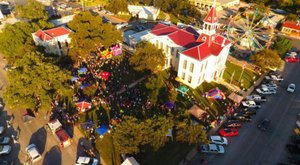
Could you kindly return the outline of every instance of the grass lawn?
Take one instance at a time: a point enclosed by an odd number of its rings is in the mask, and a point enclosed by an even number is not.
[[[160,11],[160,12],[157,19],[161,20],[165,20],[166,18],[166,16],[164,12],[162,11]]]
[[[131,15],[122,14],[118,14],[115,16],[124,20],[128,21],[132,18]]]
[[[232,75],[233,74],[232,84],[236,85],[242,88],[248,89],[253,83],[253,82],[259,78],[259,76],[253,72],[245,68],[242,74],[242,67],[234,64],[230,62],[227,61],[226,64],[226,68],[224,72],[223,78],[226,82],[230,83]],[[241,75],[241,80],[240,77]],[[240,78],[240,82],[239,81]]]
[[[178,165],[178,164],[193,147],[193,146],[183,143],[174,142],[170,142],[167,144],[162,148],[157,151],[147,152],[147,154],[142,154],[141,157],[138,157],[138,162],[140,159],[140,162],[138,163],[145,165]]]

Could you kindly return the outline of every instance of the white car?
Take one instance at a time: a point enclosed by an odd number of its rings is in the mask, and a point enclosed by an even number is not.
[[[267,101],[267,98],[265,96],[261,96],[256,94],[252,94],[254,95],[250,95],[246,97],[247,100],[254,101],[263,102]]]
[[[76,162],[76,165],[98,165],[98,159],[87,157],[82,157],[82,156],[78,158]]]
[[[225,153],[225,150],[223,146],[215,144],[203,144],[205,145],[200,145],[200,148],[201,152],[206,153]]]
[[[0,143],[1,145],[8,144],[9,144],[10,140],[10,138],[8,137],[0,137]]]
[[[223,145],[227,145],[228,144],[228,140],[224,137],[218,136],[209,136],[208,139],[211,143],[216,144]]]
[[[276,90],[275,89],[265,88],[257,88],[256,90],[259,94],[263,94],[267,95],[272,94],[276,94]]]
[[[298,127],[299,129],[300,127],[300,120],[298,120],[297,119],[296,124]]]
[[[262,84],[261,87],[264,88],[264,87],[267,88],[277,89],[278,85],[277,87],[277,84],[272,83],[268,83],[266,84]]]
[[[268,80],[282,81],[283,79],[283,77],[279,75],[271,75],[264,77]]]
[[[11,146],[9,145],[0,145],[0,155],[7,154],[9,154],[11,151]]]
[[[288,85],[287,91],[293,93],[295,91],[296,87],[297,86],[293,83],[292,83]]]
[[[36,144],[30,144],[30,145],[26,147],[26,151],[30,158],[32,162],[33,163],[37,162],[42,159],[42,158],[35,145]]]
[[[4,132],[5,128],[4,126],[0,126],[0,135]]]
[[[246,100],[248,101],[242,101],[242,105],[245,107],[254,108],[259,108],[262,106],[260,104],[255,102],[256,101],[252,101]]]

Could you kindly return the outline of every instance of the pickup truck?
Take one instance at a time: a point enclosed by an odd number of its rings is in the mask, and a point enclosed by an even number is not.
[[[62,148],[65,148],[69,146],[70,145],[71,145],[72,140],[65,130],[62,128],[62,124],[58,121],[60,120],[55,119],[50,121],[49,121],[47,125],[48,125],[48,127],[55,136],[59,143]]]
[[[257,88],[256,91],[260,94],[270,95],[271,94],[276,94],[276,90],[274,89],[267,88],[261,87],[263,88]]]
[[[256,95],[250,95],[245,98],[250,101],[261,102],[266,102],[267,100],[268,99],[264,96]]]
[[[254,108],[259,108],[262,106],[260,104],[255,102],[256,101],[252,101],[246,100],[248,101],[242,101],[242,105],[245,107]]]

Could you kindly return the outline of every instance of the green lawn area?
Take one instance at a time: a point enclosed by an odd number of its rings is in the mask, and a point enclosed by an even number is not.
[[[227,61],[226,64],[226,68],[224,72],[223,78],[226,82],[230,83],[232,75],[233,75],[232,82],[232,84],[236,85],[242,88],[248,89],[252,85],[254,81],[258,79],[259,76],[253,72],[245,68],[242,74],[242,67],[234,64],[232,63]],[[241,80],[240,77],[240,75],[241,76]],[[239,80],[240,79],[240,82]]]
[[[115,16],[124,20],[128,21],[132,18],[131,15],[122,14],[118,14]]]
[[[140,164],[147,165],[178,165],[178,164],[193,147],[194,146],[189,145],[189,144],[174,142],[170,142],[167,144],[162,148],[157,151],[147,152],[147,154],[143,154],[138,158],[141,160]]]
[[[164,12],[162,11],[160,11],[160,12],[157,19],[161,20],[165,20],[166,18],[166,16]]]

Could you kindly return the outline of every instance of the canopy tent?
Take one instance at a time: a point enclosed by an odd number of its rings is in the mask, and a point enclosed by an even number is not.
[[[203,110],[196,104],[194,104],[188,111],[189,113],[199,120],[203,118],[203,117],[207,112]]]
[[[240,103],[243,99],[243,97],[233,92],[227,97],[236,103]]]
[[[172,109],[176,106],[175,105],[173,102],[169,101],[165,103],[165,106],[170,109]]]
[[[179,86],[177,89],[176,87],[176,91],[180,92],[182,95],[186,94],[186,93],[189,89],[189,88],[183,85]]]
[[[80,114],[80,112],[85,112],[89,110],[90,108],[91,110],[91,103],[90,103],[84,101],[76,103],[76,105]]]
[[[30,109],[26,109],[26,111],[22,117],[24,123],[26,124],[27,123],[31,123],[32,121],[35,117],[35,116],[34,112]]]
[[[208,92],[205,93],[205,97],[209,99],[220,100],[224,100],[226,98],[223,92],[217,87],[213,89],[212,89]]]
[[[80,87],[80,89],[83,89],[89,86],[89,84],[82,84]]]
[[[87,72],[87,68],[83,67],[84,68],[81,68],[78,70],[79,74],[83,74]]]
[[[134,157],[129,157],[125,159],[125,161],[120,165],[140,165],[136,160]]]
[[[99,74],[101,77],[102,78],[106,81],[108,80],[111,75],[109,72],[103,71],[105,72],[103,72]]]
[[[80,124],[80,127],[84,130],[86,131],[90,128],[92,128],[96,125],[91,121],[87,121],[89,122],[84,122]]]
[[[96,129],[96,132],[100,135],[100,139],[101,137],[102,139],[105,134],[110,132],[109,128],[105,125],[102,125]]]
[[[71,80],[72,82],[73,80],[73,82],[78,80],[79,78],[77,76],[73,76]]]

